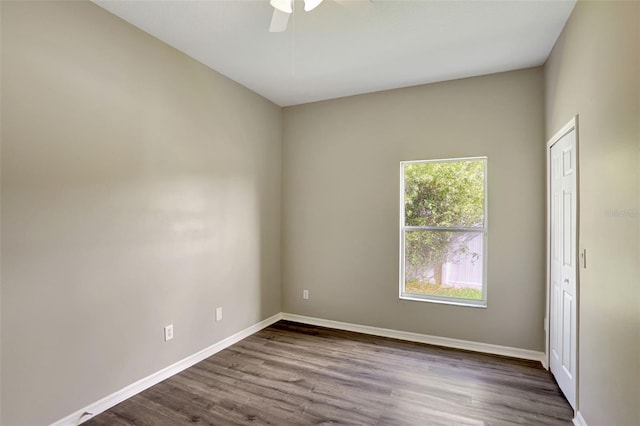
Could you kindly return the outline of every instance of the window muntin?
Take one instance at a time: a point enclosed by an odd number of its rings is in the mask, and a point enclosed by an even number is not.
[[[406,161],[401,163],[400,294],[402,299],[421,300],[475,306],[486,306],[487,200],[486,172],[487,161],[486,157],[443,160]]]

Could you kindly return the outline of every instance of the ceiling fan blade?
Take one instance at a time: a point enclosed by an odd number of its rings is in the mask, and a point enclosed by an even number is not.
[[[310,11],[317,7],[323,0],[304,0],[304,10],[306,11]]]
[[[288,21],[291,14],[283,12],[275,8],[272,16],[271,23],[269,28],[269,32],[284,32],[287,28]]]
[[[292,13],[293,11],[293,0],[270,0],[270,5],[276,9],[277,9],[285,13]]]

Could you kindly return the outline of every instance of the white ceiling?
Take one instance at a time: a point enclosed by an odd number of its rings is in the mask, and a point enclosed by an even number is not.
[[[286,106],[358,94],[537,66],[543,64],[575,5],[575,0],[497,1],[471,0],[326,0],[313,11],[304,12],[301,1],[297,0],[287,31],[283,33],[268,33],[273,8],[267,0],[93,0],[96,4],[281,106]]]

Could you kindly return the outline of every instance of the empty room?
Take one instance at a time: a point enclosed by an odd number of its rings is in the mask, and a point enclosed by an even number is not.
[[[640,426],[640,1],[538,0],[132,0],[0,1],[0,186],[0,422],[3,426],[239,424],[460,425],[498,424]]]

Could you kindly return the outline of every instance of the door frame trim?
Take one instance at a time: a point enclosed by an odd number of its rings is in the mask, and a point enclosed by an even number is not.
[[[574,130],[575,134],[576,166],[575,170],[576,176],[576,243],[575,247],[576,281],[576,348],[575,359],[576,363],[575,398],[575,412],[578,412],[579,406],[579,351],[580,329],[580,271],[581,265],[579,257],[580,248],[580,182],[579,137],[579,117],[576,115],[549,139],[546,145],[546,293],[544,327],[545,333],[545,348],[544,365],[545,369],[550,370],[550,307],[551,273],[551,150],[552,146],[568,133]]]

